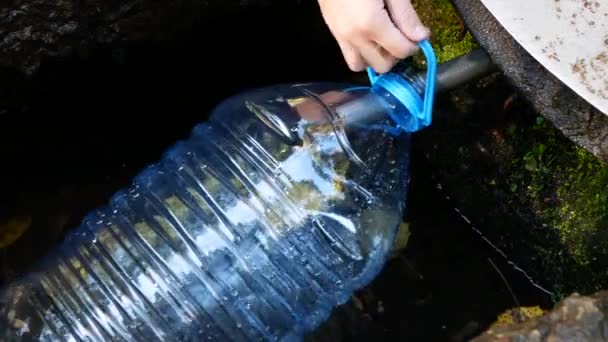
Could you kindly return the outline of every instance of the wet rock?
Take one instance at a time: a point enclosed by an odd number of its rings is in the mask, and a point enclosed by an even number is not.
[[[42,0],[11,0],[0,5],[0,66],[16,68],[31,76],[45,59],[56,56],[64,56],[72,51],[85,50],[97,46],[111,44],[115,47],[146,41],[160,42],[164,40],[179,39],[185,32],[195,27],[200,20],[205,20],[215,15],[225,15],[231,12],[242,11],[252,8],[263,8],[272,4],[269,0],[246,0],[234,2],[177,0],[160,2],[145,0],[107,1],[90,1],[64,0],[51,2]]]
[[[412,3],[416,10],[422,22],[430,28],[431,32],[430,40],[436,53],[438,63],[442,63],[454,58],[465,54],[477,46],[469,31],[465,27],[461,19],[455,10],[450,0],[413,0]],[[423,60],[422,55],[419,60]]]
[[[38,0],[11,0],[0,3],[0,120],[5,116],[22,117],[44,97],[59,99],[69,102],[82,97],[81,89],[89,89],[88,93],[99,99],[115,94],[102,94],[99,88],[105,91],[123,86],[128,89],[159,84],[164,88],[169,84],[174,85],[211,82],[220,79],[215,88],[233,86],[248,87],[244,80],[253,80],[267,85],[272,74],[268,70],[293,63],[290,72],[281,69],[282,74],[298,78],[298,62],[304,58],[298,55],[315,47],[318,69],[339,63],[342,68],[332,68],[343,74],[348,69],[338,54],[339,50],[322,21],[316,2],[297,0],[280,1],[258,0],[225,1],[199,0],[156,1],[146,0],[109,1],[91,0],[84,1],[74,0],[49,1]],[[232,83],[238,73],[240,81]],[[277,44],[281,46],[279,52],[274,48]],[[277,32],[276,26],[284,28]]]
[[[433,178],[451,204],[466,216],[475,232],[491,243],[490,248],[500,250],[550,295],[557,299],[574,292],[589,294],[608,287],[608,277],[605,271],[608,257],[608,165],[574,143],[549,121],[537,113],[503,75],[496,74],[457,90],[437,100],[433,126],[415,137],[414,150],[427,163]]]
[[[574,294],[566,298],[544,315],[524,323],[492,328],[472,340],[474,342],[507,341],[547,341],[556,342],[567,341],[571,342],[582,341],[604,341],[608,339],[608,291],[602,291],[589,296],[582,296],[578,294]]]

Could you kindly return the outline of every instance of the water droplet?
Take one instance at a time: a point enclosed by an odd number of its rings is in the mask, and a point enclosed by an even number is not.
[[[232,293],[232,294],[234,297],[238,296],[239,293],[238,290],[234,290]]]
[[[241,329],[242,328],[242,324],[239,322],[237,322],[237,328]]]

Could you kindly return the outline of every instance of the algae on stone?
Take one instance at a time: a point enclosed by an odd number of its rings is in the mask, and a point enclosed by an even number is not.
[[[539,116],[531,127],[512,128],[510,132],[519,157],[514,158],[508,179],[512,187],[522,187],[522,192],[547,229],[556,233],[562,246],[555,246],[554,250],[541,251],[546,263],[555,265],[557,269],[566,268],[562,258],[567,257],[573,261],[572,269],[567,271],[573,275],[565,284],[558,284],[558,288],[563,287],[566,292],[575,291],[587,292],[601,289],[608,285],[608,276],[605,271],[608,261],[608,164],[599,160],[590,153],[568,140],[544,119]],[[573,282],[577,278],[582,281]]]
[[[538,306],[532,306],[530,307],[519,307],[510,309],[504,312],[498,316],[496,321],[490,327],[503,327],[525,322],[543,315],[546,312]]]
[[[413,0],[412,3],[423,23],[429,27],[431,31],[431,36],[430,40],[434,48],[437,58],[438,63],[442,63],[465,54],[477,46],[471,34],[465,27],[462,21],[449,0]]]
[[[564,167],[559,177],[563,179],[557,190],[557,196],[561,205],[550,214],[555,226],[560,230],[560,235],[570,247],[572,254],[581,265],[585,265],[597,262],[608,257],[608,164],[601,162],[581,147],[576,147],[569,153],[570,163]]]
[[[496,73],[478,82],[474,82],[450,93],[450,97],[437,102],[438,119],[431,128],[418,134],[414,152],[433,170],[433,179],[442,184],[445,194],[450,196],[450,203],[467,215],[476,224],[480,232],[532,278],[553,301],[574,292],[586,294],[608,287],[608,176],[608,165],[576,145],[549,122],[537,114],[501,74]]]

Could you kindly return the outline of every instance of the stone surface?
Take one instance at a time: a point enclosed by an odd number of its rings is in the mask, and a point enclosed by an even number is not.
[[[502,75],[498,74],[468,85],[437,100],[433,126],[415,136],[414,149],[426,158],[430,175],[455,207],[466,216],[491,243],[491,248],[499,248],[511,260],[557,299],[575,291],[586,294],[608,287],[606,271],[608,259],[608,164],[601,161],[566,137],[546,119],[535,112]]]
[[[566,298],[555,306],[552,310],[537,318],[523,323],[491,328],[479,336],[473,339],[472,342],[509,341],[546,341],[551,342],[606,341],[608,337],[608,291],[602,291],[589,296],[582,296],[574,294]]]
[[[153,1],[147,0],[107,1],[91,0],[87,1],[69,0],[52,1],[36,0],[12,0],[3,2],[0,6],[0,66],[15,68],[31,76],[44,60],[50,57],[65,57],[73,55],[85,56],[98,47],[110,44],[116,49],[127,45],[145,41],[162,41],[177,39],[200,21],[222,13],[240,11],[255,7],[267,7],[273,2],[265,0],[245,0],[234,2],[178,0],[174,1]]]
[[[265,27],[272,23],[254,21],[257,17],[285,26],[277,16],[291,17],[290,25],[296,25],[304,20],[300,15],[308,17],[307,26],[299,31],[319,41],[318,46],[329,39],[318,35],[318,19],[309,14],[311,10],[320,18],[316,4],[293,0],[279,2],[267,0],[241,0],[237,1],[189,0],[166,1],[134,0],[119,1],[111,0],[65,0],[55,1],[31,0],[10,0],[0,3],[0,119],[8,113],[17,112],[23,116],[42,93],[52,89],[59,93],[63,101],[70,101],[70,97],[78,96],[72,87],[104,88],[103,82],[115,81],[121,76],[123,84],[128,73],[137,73],[143,84],[151,84],[145,77],[158,81],[165,75],[179,75],[184,73],[200,82],[206,63],[213,65],[236,65],[237,55],[240,61],[254,63],[255,59],[249,56],[250,51],[259,51],[250,48],[258,37],[251,37],[252,33],[262,31],[257,26]],[[271,39],[260,39],[260,49],[270,44]],[[219,72],[206,72],[212,80]],[[229,32],[229,27],[237,28],[236,35]],[[182,82],[192,84],[185,77],[181,77]],[[69,79],[72,74],[81,75],[75,79]],[[98,98],[105,96],[96,89]],[[276,62],[266,58],[270,65]],[[248,68],[243,74],[256,69]],[[121,75],[111,75],[118,70]],[[260,37],[272,37],[272,33]],[[246,21],[249,29],[243,27]]]
[[[562,83],[544,68],[519,45],[504,29],[478,0],[452,0],[459,13],[476,40],[517,88],[523,93],[537,111],[548,119],[569,138],[604,161],[608,161],[608,116],[604,115],[581,98]]]

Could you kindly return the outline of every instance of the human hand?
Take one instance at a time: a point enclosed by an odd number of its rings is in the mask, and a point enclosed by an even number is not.
[[[418,50],[418,42],[428,38],[430,34],[430,30],[423,25],[409,0],[318,0],[322,15],[327,25],[337,42],[350,69],[354,71],[362,71],[368,66],[372,67],[376,72],[383,73],[388,71],[400,60],[416,54]]]

